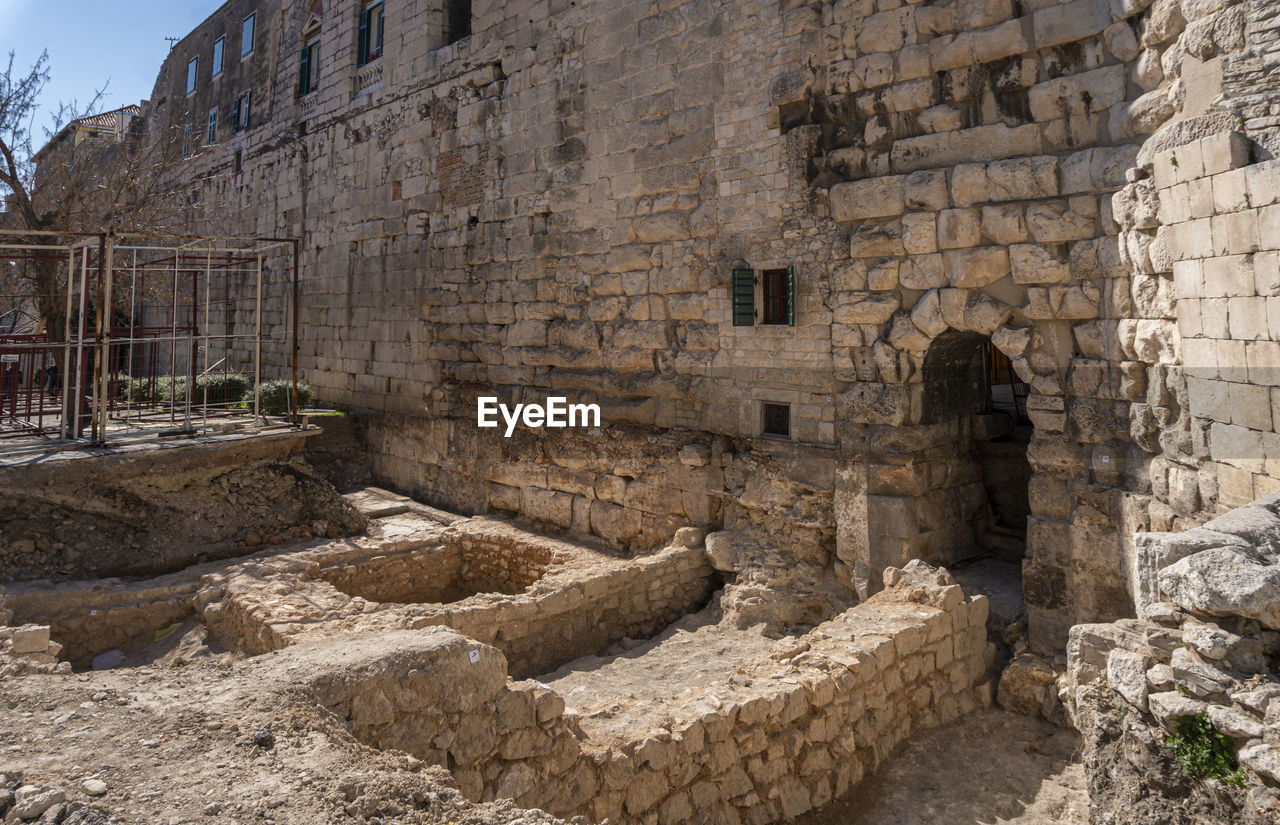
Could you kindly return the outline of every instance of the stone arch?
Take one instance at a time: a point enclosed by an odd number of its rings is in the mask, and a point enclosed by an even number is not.
[[[1001,587],[1020,591],[1020,567],[1026,548],[1030,471],[1026,455],[1033,428],[1015,418],[1003,419],[991,409],[986,353],[991,346],[1010,359],[1020,381],[1029,385],[1033,374],[1027,356],[1040,336],[1034,326],[1016,327],[1008,324],[1017,309],[976,290],[936,289],[925,292],[910,310],[895,313],[876,357],[886,389],[896,383],[908,410],[895,422],[863,424],[858,446],[848,457],[850,485],[837,493],[855,515],[838,540],[838,555],[852,570],[853,583],[864,596],[878,589],[881,570],[916,558],[954,568],[976,559],[991,559],[1006,580]]]

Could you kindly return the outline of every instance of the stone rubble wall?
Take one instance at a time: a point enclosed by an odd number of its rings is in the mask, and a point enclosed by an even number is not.
[[[0,627],[11,622],[44,626],[61,648],[64,660],[83,666],[96,654],[152,641],[155,632],[191,617],[199,618],[217,644],[253,655],[280,650],[307,640],[378,628],[386,631],[444,625],[500,649],[519,676],[548,672],[573,659],[596,652],[624,638],[646,638],[705,604],[719,583],[694,530],[679,534],[681,542],[641,558],[629,559],[533,534],[490,519],[465,519],[448,528],[422,523],[416,532],[389,539],[365,536],[339,542],[319,542],[299,549],[269,551],[230,562],[209,562],[167,575],[130,582],[113,579],[60,582],[23,582],[1,592]],[[405,593],[405,583],[483,559],[481,575],[496,584],[494,590],[449,603],[430,603],[431,593]],[[339,590],[329,579],[366,591],[364,597]],[[375,601],[374,596],[414,599],[405,603]]]
[[[985,636],[986,599],[966,599],[947,573],[915,564],[888,572],[889,589],[787,644],[786,649],[750,668],[750,688],[740,688],[659,730],[637,732],[633,742],[593,742],[559,696],[532,682],[506,682],[503,658],[492,648],[455,636],[428,662],[415,662],[317,684],[311,690],[364,742],[378,747],[403,749],[431,763],[449,766],[463,791],[473,799],[514,798],[520,806],[620,823],[683,821],[765,823],[802,814],[849,790],[873,771],[907,736],[959,718],[990,703],[990,685],[984,680],[992,653]],[[480,663],[468,665],[467,650],[479,650]]]
[[[1147,533],[1137,535],[1142,587],[1141,618],[1074,627],[1068,648],[1067,705],[1085,739],[1085,763],[1091,778],[1091,804],[1095,819],[1119,813],[1133,823],[1233,822],[1270,824],[1280,812],[1280,683],[1272,666],[1280,651],[1280,497],[1276,493],[1230,511],[1201,527],[1178,533]],[[1162,742],[1182,718],[1202,713],[1228,738],[1247,778],[1243,788],[1188,778]]]
[[[248,536],[278,536],[287,532],[339,536],[363,530],[365,520],[299,457],[308,432],[285,432],[209,437],[168,444],[118,448],[104,455],[85,451],[52,453],[32,462],[23,457],[0,468],[0,486],[9,491],[0,501],[0,581],[60,576],[158,574],[209,559],[242,554]]]
[[[391,541],[361,540],[356,548],[328,545],[238,567],[206,577],[203,588],[220,592],[218,598],[206,600],[202,616],[215,638],[255,654],[284,648],[311,637],[325,637],[371,627],[390,629],[445,625],[502,650],[513,672],[523,676],[549,671],[570,660],[594,652],[623,638],[646,638],[686,614],[702,608],[717,583],[695,530],[680,534],[680,541],[650,555],[630,560],[529,533],[490,519],[464,519],[449,527]],[[368,583],[376,579],[393,582],[409,564],[432,566],[434,556],[456,557],[468,547],[485,546],[482,556],[513,558],[509,569],[529,570],[531,558],[547,565],[539,579],[511,594],[483,594],[446,604],[381,602],[342,592],[326,579],[326,571],[357,568]]]

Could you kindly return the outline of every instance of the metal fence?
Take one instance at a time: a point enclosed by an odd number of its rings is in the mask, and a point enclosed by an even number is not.
[[[117,440],[196,434],[262,425],[268,415],[297,424],[298,246],[295,240],[221,237],[151,237],[135,235],[0,231],[0,322],[0,439],[29,438],[103,444]],[[264,350],[277,380],[265,380]]]

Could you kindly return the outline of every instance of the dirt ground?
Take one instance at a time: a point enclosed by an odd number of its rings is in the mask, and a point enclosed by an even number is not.
[[[172,657],[168,666],[145,666],[71,675],[27,674],[0,683],[0,796],[18,780],[63,794],[67,805],[88,805],[111,816],[84,820],[86,825],[185,825],[189,823],[284,823],[304,825],[346,825],[367,822],[474,825],[559,822],[547,814],[519,812],[509,803],[473,805],[465,801],[443,769],[426,767],[404,754],[378,752],[361,745],[313,703],[289,693],[289,672],[272,673],[270,664],[247,670],[233,664],[227,655],[202,656],[189,640]],[[311,670],[302,660],[289,666]]]
[[[1031,718],[994,710],[972,715],[962,721],[915,736],[872,776],[842,798],[795,821],[799,825],[1049,825],[1088,825],[1088,801],[1085,777],[1079,756],[1080,735]]]
[[[718,692],[727,697],[735,687],[745,684],[739,670],[766,655],[777,642],[762,635],[760,626],[742,630],[720,623],[720,610],[713,606],[679,620],[654,638],[641,642],[625,642],[599,655],[579,658],[537,679],[553,688],[583,720],[582,725],[594,741],[633,740],[635,732],[663,725],[692,705],[713,701]]]

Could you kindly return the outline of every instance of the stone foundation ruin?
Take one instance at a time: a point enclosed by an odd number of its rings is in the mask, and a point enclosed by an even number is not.
[[[834,814],[920,731],[963,722],[988,704],[1078,729],[1095,822],[1274,822],[1279,784],[1274,495],[1280,487],[1280,93],[1274,0],[522,0],[499,3],[385,0],[385,52],[369,58],[370,3],[230,0],[175,45],[159,72],[144,131],[158,146],[253,90],[253,118],[195,148],[181,169],[196,211],[248,235],[298,238],[298,310],[265,318],[264,374],[298,371],[323,401],[349,411],[346,434],[302,462],[303,429],[270,438],[76,459],[97,470],[57,481],[48,461],[0,469],[20,508],[0,511],[0,672],[13,681],[15,715],[0,753],[0,809],[67,792],[85,804],[78,752],[64,713],[98,713],[99,747],[152,783],[144,800],[119,779],[104,802],[141,820],[419,821],[764,822]],[[553,395],[602,406],[602,427],[496,435],[475,425],[477,397],[536,404]],[[1221,746],[1222,775],[1188,773],[1166,741],[1202,714],[1200,747]],[[253,16],[258,46],[214,83],[203,57]],[[195,798],[211,764],[262,798]],[[182,766],[171,802],[147,767],[158,753]],[[299,53],[318,42],[317,62],[299,87]],[[142,746],[120,719],[165,730]],[[9,756],[42,748],[55,755],[33,769]],[[283,307],[284,280],[263,287]]]

